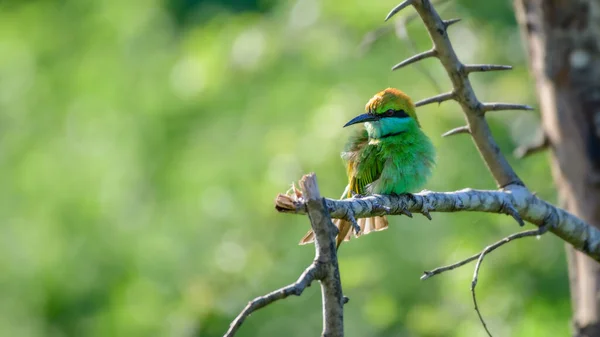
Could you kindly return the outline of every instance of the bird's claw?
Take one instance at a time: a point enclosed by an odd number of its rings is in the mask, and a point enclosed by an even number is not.
[[[390,195],[396,197],[406,196],[412,200],[414,203],[416,199],[413,194],[409,193],[400,193],[400,194],[391,192]],[[408,217],[412,218],[412,213],[407,209],[405,205],[403,205],[399,210],[402,214]]]
[[[373,208],[374,211],[382,211],[387,214],[391,213],[391,208],[387,206],[379,204],[380,203],[374,203]]]

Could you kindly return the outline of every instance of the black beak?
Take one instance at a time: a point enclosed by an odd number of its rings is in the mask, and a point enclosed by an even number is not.
[[[343,127],[346,127],[355,124],[363,122],[375,121],[380,119],[377,115],[370,113],[366,113],[358,116],[357,116],[345,124]]]

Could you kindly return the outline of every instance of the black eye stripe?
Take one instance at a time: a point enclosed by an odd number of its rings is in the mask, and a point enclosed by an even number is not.
[[[390,109],[383,114],[384,117],[388,117],[405,118],[410,116],[403,110],[394,110]]]

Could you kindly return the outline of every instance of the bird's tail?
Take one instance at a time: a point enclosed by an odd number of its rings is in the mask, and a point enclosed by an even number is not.
[[[354,235],[357,237],[375,231],[385,230],[388,226],[388,222],[385,216],[375,216],[377,217],[361,218],[357,219],[357,223],[360,228],[359,232]],[[338,234],[336,238],[336,246],[339,247],[343,241],[349,241],[353,232],[352,227],[352,223],[346,220],[340,219],[334,219],[333,222],[338,229]],[[299,244],[302,245],[314,242],[314,234],[312,230],[309,230],[307,234],[300,240]],[[342,198],[347,195],[347,191],[345,191]]]
[[[385,216],[378,216],[374,217],[357,219],[357,223],[360,228],[359,234],[355,234],[355,238],[362,235],[369,234],[370,232],[383,230],[388,227],[388,222]],[[336,238],[336,246],[339,247],[343,241],[349,241],[353,232],[352,227],[352,223],[346,220],[340,219],[334,219],[333,221],[334,225],[338,228],[339,232]],[[314,242],[314,234],[312,230],[309,230],[307,234],[302,238],[299,244],[302,245]]]

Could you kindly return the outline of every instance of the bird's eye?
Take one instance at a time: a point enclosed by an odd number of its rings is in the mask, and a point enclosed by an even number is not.
[[[395,112],[393,109],[390,109],[385,112],[386,116],[393,116]]]

